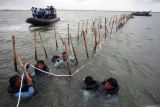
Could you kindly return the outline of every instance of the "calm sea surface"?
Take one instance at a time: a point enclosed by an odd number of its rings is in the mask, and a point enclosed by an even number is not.
[[[61,74],[68,74],[65,68],[59,69],[55,69],[51,60],[52,55],[61,53],[63,49],[62,43],[59,37],[57,37],[59,46],[59,50],[56,50],[53,27],[54,25],[64,40],[67,39],[67,24],[70,24],[70,32],[73,38],[74,44],[77,50],[79,63],[77,66],[73,66],[72,72],[74,72],[81,67],[84,66],[84,68],[80,69],[80,72],[73,76],[70,81],[65,77],[54,77],[50,78],[46,77],[40,78],[35,78],[37,94],[29,99],[21,99],[20,107],[138,107],[153,106],[160,107],[160,34],[160,13],[152,13],[153,16],[149,17],[136,17],[128,21],[128,23],[116,33],[114,28],[112,33],[101,45],[101,47],[97,47],[97,52],[93,52],[92,48],[93,48],[94,39],[93,32],[91,32],[91,23],[94,18],[103,18],[103,28],[104,26],[104,18],[107,16],[108,20],[115,15],[120,15],[128,12],[93,11],[57,11],[58,15],[62,20],[52,26],[44,27],[32,27],[24,21],[29,17],[31,17],[31,11],[0,11],[0,107],[16,107],[17,99],[7,93],[8,80],[12,75],[16,74],[13,63],[13,55],[11,37],[16,35],[16,47],[18,54],[20,54],[23,61],[32,61],[33,65],[35,63],[34,58],[34,31],[41,31],[45,47],[49,58],[47,60],[45,57],[41,42],[37,40],[37,50],[39,59],[44,59],[52,73]],[[80,83],[87,74],[93,76],[96,80],[101,81],[110,77],[113,77],[117,79],[120,86],[120,89],[118,97],[108,100],[93,95],[89,96],[85,96],[82,90],[80,90]],[[84,46],[83,39],[80,37],[80,43],[78,43],[75,37],[77,36],[78,25],[79,21],[81,29],[83,21],[88,20],[88,28],[87,43],[89,51],[89,59],[87,59]]]

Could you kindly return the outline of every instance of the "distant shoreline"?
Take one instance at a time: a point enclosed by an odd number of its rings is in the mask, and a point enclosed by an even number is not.
[[[57,11],[102,11],[115,12],[136,12],[134,11],[125,11],[111,10],[76,10],[62,9],[57,9]],[[0,9],[0,11],[31,11],[29,10],[21,10],[7,9]],[[152,13],[160,13],[160,12],[156,11],[154,12],[153,10]]]

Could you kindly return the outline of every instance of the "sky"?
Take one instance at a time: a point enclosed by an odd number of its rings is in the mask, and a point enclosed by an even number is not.
[[[153,11],[160,12],[160,0],[0,0],[0,9],[6,9],[23,10],[30,10],[32,6],[39,8],[44,8],[49,5],[53,5],[56,9],[69,10],[106,10],[123,11],[146,11],[150,10]]]

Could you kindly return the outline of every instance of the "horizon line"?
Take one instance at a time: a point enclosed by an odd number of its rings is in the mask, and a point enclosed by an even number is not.
[[[93,10],[95,9],[91,10],[88,10],[84,9],[86,10],[80,9],[74,9],[76,10],[70,9],[57,9],[55,10],[62,11],[107,11],[120,12],[136,12],[133,10],[125,10],[127,11],[123,10]],[[30,9],[0,9],[0,11],[30,11]],[[160,11],[150,11],[153,12],[158,12],[159,14]]]

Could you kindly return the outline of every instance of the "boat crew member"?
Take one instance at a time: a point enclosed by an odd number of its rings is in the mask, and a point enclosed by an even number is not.
[[[32,14],[32,16],[35,17],[36,15],[35,8],[33,7],[31,8]]]
[[[52,18],[54,18],[54,9],[56,9],[52,6],[50,6],[50,10]]]
[[[25,98],[28,97],[30,97],[34,95],[35,91],[34,87],[33,86],[32,78],[28,75],[27,71],[25,69],[24,74],[25,72],[25,78],[24,76],[22,87],[20,96]],[[18,97],[19,96],[19,92],[21,81],[21,77],[19,75],[15,75],[13,76],[9,79],[9,83],[10,83],[8,87],[8,92],[12,94],[16,97]]]
[[[71,56],[68,56],[68,53],[64,51],[62,54],[62,57],[59,57],[55,62],[54,66],[57,67],[65,67],[67,61],[73,63],[75,60],[75,58]]]

